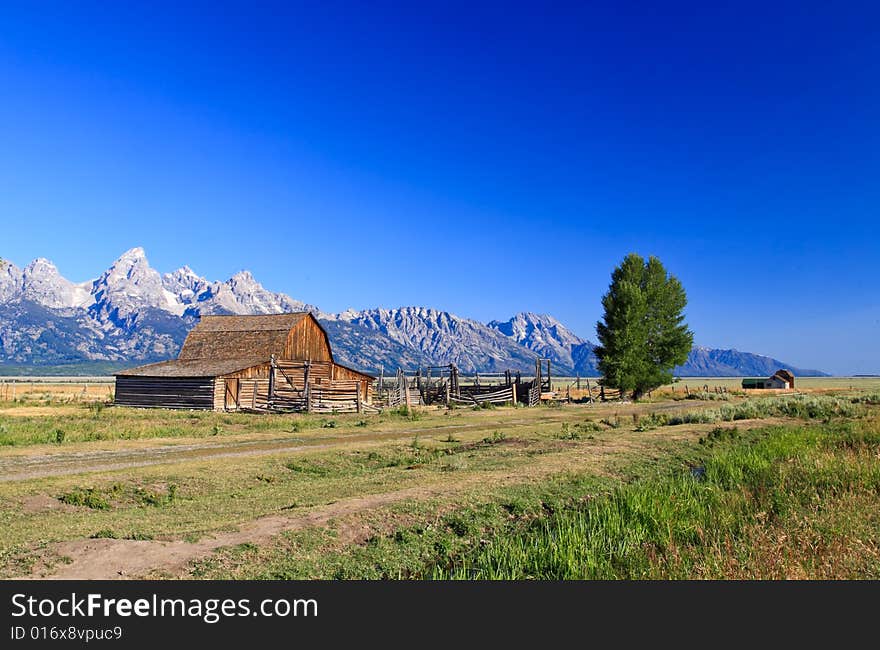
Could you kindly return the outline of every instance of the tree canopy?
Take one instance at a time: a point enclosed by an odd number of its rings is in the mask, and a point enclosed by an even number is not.
[[[598,367],[604,378],[605,385],[631,393],[637,399],[646,392],[672,381],[672,368],[685,362],[693,344],[693,335],[684,321],[683,311],[687,303],[686,293],[679,280],[668,273],[658,258],[651,256],[647,262],[639,255],[631,252],[614,271],[608,292],[603,296],[604,317],[596,326],[600,345],[595,350],[598,360]]]

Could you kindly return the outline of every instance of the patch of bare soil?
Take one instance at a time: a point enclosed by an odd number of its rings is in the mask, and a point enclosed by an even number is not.
[[[77,508],[71,505],[63,503],[56,498],[43,494],[38,494],[26,497],[22,501],[22,510],[26,513],[34,513],[50,511],[58,511],[75,512]]]
[[[232,546],[246,542],[255,543],[263,542],[283,532],[327,525],[332,518],[377,508],[410,498],[428,498],[442,494],[439,488],[418,487],[381,494],[346,499],[313,509],[307,513],[297,516],[270,515],[245,524],[237,531],[220,533],[193,543],[180,540],[170,541],[148,541],[109,539],[86,539],[60,543],[54,546],[53,552],[59,556],[70,558],[70,563],[54,567],[54,572],[29,578],[68,579],[76,580],[133,578],[153,570],[178,571],[191,561],[204,556],[221,547]],[[346,532],[347,541],[356,541],[359,532],[353,528]]]
[[[81,407],[75,406],[59,406],[25,406],[0,409],[0,415],[8,417],[44,417],[69,415],[83,412]]]

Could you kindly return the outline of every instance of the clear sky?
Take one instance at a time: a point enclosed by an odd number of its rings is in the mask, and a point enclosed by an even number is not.
[[[582,336],[591,338],[612,267],[631,251],[659,256],[689,292],[688,319],[700,344],[769,354],[798,365],[840,373],[880,373],[880,4],[799,1],[788,3],[441,3],[169,3],[3,2],[0,22],[0,255],[22,266],[36,256],[49,257],[73,281],[93,278],[127,248],[145,246],[152,265],[164,272],[185,264],[213,280],[249,268],[265,286],[330,310],[424,304],[485,321],[525,310],[552,313]]]

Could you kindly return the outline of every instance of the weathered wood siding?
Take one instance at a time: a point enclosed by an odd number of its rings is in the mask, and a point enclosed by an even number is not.
[[[219,377],[214,379],[213,394],[213,409],[219,411],[225,410],[225,383],[224,379]]]
[[[347,381],[361,381],[363,386],[362,393],[363,399],[368,403],[372,402],[373,380],[370,376],[345,367],[337,364],[333,364],[332,375],[332,380]]]
[[[260,409],[265,407],[268,400],[269,386],[269,379],[256,378],[258,379],[245,379],[241,380],[240,386],[239,405],[240,409]]]
[[[223,375],[222,377],[243,379],[269,378],[270,365],[268,361],[264,364]]]
[[[179,378],[128,376],[117,376],[116,381],[114,404],[123,406],[150,408],[157,407],[175,409],[213,409],[215,403],[214,392],[214,378]]]
[[[287,343],[283,358],[288,359],[310,360],[315,361],[332,361],[332,355],[329,340],[325,332],[313,317],[308,317],[302,319],[296,326],[289,331],[287,338]]]

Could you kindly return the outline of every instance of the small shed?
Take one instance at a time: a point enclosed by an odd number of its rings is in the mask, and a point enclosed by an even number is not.
[[[787,388],[795,389],[795,377],[791,371],[786,369],[780,369],[773,375],[788,384]]]
[[[782,379],[775,374],[764,381],[764,389],[788,389],[789,387],[788,382]]]
[[[115,404],[123,406],[223,410],[288,408],[310,410],[312,405],[320,407],[324,400],[333,401],[343,411],[351,404],[358,408],[371,402],[373,377],[335,362],[327,333],[311,312],[254,316],[205,316],[188,334],[177,359],[146,365],[116,374]]]

